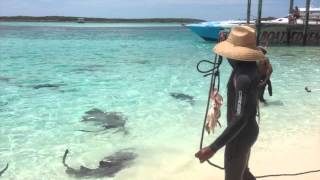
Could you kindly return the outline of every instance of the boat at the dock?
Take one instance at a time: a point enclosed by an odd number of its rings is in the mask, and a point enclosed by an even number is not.
[[[231,20],[227,21],[216,21],[204,22],[196,24],[191,24],[183,25],[188,28],[193,32],[205,40],[210,41],[218,41],[220,32],[224,31],[228,32],[231,28],[237,25],[246,24],[246,21],[236,20]],[[320,21],[320,8],[313,8],[311,7],[310,9],[309,24],[314,25],[318,24]],[[261,22],[264,24],[274,25],[283,24],[289,24],[289,20],[288,17],[282,17],[284,18],[279,18],[271,20],[263,21]],[[306,12],[306,8],[299,8],[300,14],[300,18],[296,20],[295,24],[298,25],[303,25],[305,20]],[[254,21],[251,21],[250,24],[254,24]]]
[[[244,21],[212,21],[208,22],[204,22],[196,24],[191,24],[183,25],[188,28],[193,32],[198,35],[202,38],[208,41],[217,41],[219,38],[219,33],[222,31],[228,31],[233,27],[237,25],[247,23]]]

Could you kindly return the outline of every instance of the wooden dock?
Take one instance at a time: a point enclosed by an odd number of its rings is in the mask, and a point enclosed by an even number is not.
[[[310,45],[315,46],[320,45],[320,24],[310,25],[312,24],[309,25],[308,30],[306,34],[306,37],[304,37],[305,25],[303,24],[297,24],[293,25],[285,24],[260,24],[261,28],[258,39],[260,43],[260,45],[266,45],[268,42],[268,45],[304,45],[304,38],[306,38],[305,46],[306,45]]]
[[[309,23],[309,19],[317,22],[320,21],[319,17],[311,15],[310,18],[310,6],[311,0],[305,0],[306,6],[306,10],[304,14],[300,14],[300,18],[303,19],[303,24],[290,24],[292,23],[284,24],[269,24],[261,23],[261,17],[263,6],[263,0],[258,0],[258,10],[256,22],[257,36],[257,45],[263,45],[267,43],[270,45],[319,45],[320,35],[320,25],[314,24]],[[248,1],[247,12],[247,22],[250,22],[251,6],[251,0],[246,0]],[[294,0],[289,0],[289,15],[288,20],[293,14],[293,10]]]

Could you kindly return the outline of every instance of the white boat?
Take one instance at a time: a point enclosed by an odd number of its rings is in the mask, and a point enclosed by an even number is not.
[[[85,23],[85,18],[78,18],[77,21],[77,23]]]
[[[320,8],[310,8],[309,19],[309,24],[318,24],[318,23],[320,20]],[[288,17],[284,17],[282,18],[278,18],[273,20],[267,21],[262,21],[262,23],[286,24],[290,23],[289,22]],[[296,24],[304,24],[304,22],[306,18],[306,8],[299,8],[300,14],[300,18],[296,20]]]
[[[198,35],[202,38],[208,41],[218,41],[220,32],[223,31],[228,31],[232,28],[230,27],[236,26],[242,24],[246,24],[246,21],[239,21],[233,20],[229,21],[217,21],[205,22],[197,24],[188,24],[184,26],[190,29],[190,30]],[[311,8],[310,7],[309,24],[317,24],[320,20],[320,8]],[[262,21],[262,23],[275,24],[289,24],[288,17],[282,17],[284,18],[280,18],[272,20],[266,21]],[[304,24],[305,16],[306,12],[306,8],[299,8],[301,18],[297,19],[296,24]],[[252,23],[253,25],[253,21],[249,23],[251,24]]]
[[[320,17],[320,8],[316,8],[310,7],[309,14],[309,18],[314,19],[319,19]],[[301,17],[305,17],[306,15],[306,8],[299,8],[300,13]]]

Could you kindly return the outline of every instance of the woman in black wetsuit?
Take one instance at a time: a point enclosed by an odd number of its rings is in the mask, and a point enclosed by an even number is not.
[[[265,58],[262,52],[256,46],[256,37],[255,30],[247,26],[239,26],[232,29],[227,40],[216,45],[214,52],[227,58],[233,69],[228,83],[227,118],[227,127],[221,135],[209,146],[202,149],[196,153],[196,157],[199,158],[200,162],[204,162],[210,158],[221,148],[226,145],[225,154],[225,180],[255,180],[255,178],[249,171],[248,164],[251,148],[257,138],[259,130],[256,120],[257,99],[259,76],[256,61],[261,60]]]

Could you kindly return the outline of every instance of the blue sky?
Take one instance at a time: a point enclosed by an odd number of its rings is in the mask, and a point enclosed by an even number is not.
[[[246,14],[246,4],[247,0],[0,0],[0,16],[13,16],[17,15],[36,16],[51,16],[49,15],[66,16],[93,17],[120,18],[152,18],[156,17],[160,18],[177,17],[196,18],[208,20],[221,20],[245,18]],[[280,17],[287,16],[289,0],[264,0],[263,16],[273,16]],[[257,8],[256,8],[258,0],[252,0],[252,15],[255,17],[257,13]],[[304,0],[295,0],[295,3],[300,7],[304,7]],[[319,6],[319,0],[314,5]]]

